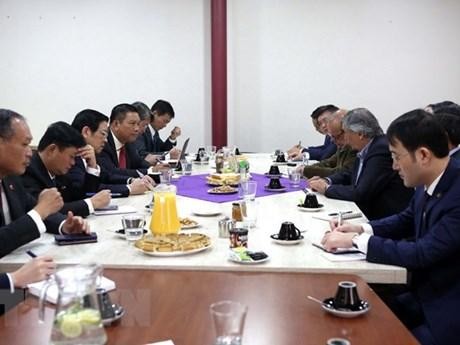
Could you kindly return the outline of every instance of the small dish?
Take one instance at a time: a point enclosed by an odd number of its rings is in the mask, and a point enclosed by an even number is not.
[[[168,252],[154,251],[148,251],[141,249],[137,249],[141,252],[145,254],[150,256],[161,257],[170,257],[185,256],[201,252],[206,250],[212,247],[210,243],[208,246],[206,246],[190,250],[184,251],[172,251]]]
[[[197,221],[196,221],[192,219],[185,217],[187,218],[180,218],[179,220],[181,225],[181,229],[184,230],[193,229],[201,226],[200,225]]]
[[[303,241],[304,237],[305,236],[301,235],[300,236],[298,239],[294,240],[286,240],[278,239],[278,234],[272,234],[270,236],[275,243],[282,245],[295,245],[300,243]]]
[[[259,264],[268,261],[270,258],[271,257],[267,255],[265,258],[259,260],[255,260],[251,258],[250,260],[242,260],[240,256],[234,250],[230,250],[230,252],[228,256],[228,260],[239,264],[250,265]]]
[[[297,207],[298,210],[304,212],[317,212],[324,209],[324,205],[320,203],[318,208],[311,208],[305,207],[300,204],[298,204]]]
[[[220,209],[209,207],[211,208],[204,208],[192,210],[192,213],[197,216],[208,217],[216,216],[221,214],[222,213]]]
[[[102,319],[102,322],[104,326],[109,326],[114,322],[115,322],[125,315],[125,310],[121,305],[117,304],[113,304],[112,307],[114,310],[115,315],[111,318]]]
[[[283,192],[287,190],[287,187],[277,188],[270,188],[267,184],[265,187],[264,185],[264,189],[267,191],[274,192]]]
[[[214,187],[216,188],[212,188],[207,191],[210,194],[234,194],[238,192],[238,189],[231,187],[230,186],[228,190],[220,190],[218,189],[222,187]]]
[[[334,297],[331,297],[324,300],[322,305],[321,305],[324,310],[336,316],[344,318],[353,318],[364,314],[368,312],[371,308],[370,304],[366,300],[361,300],[359,304],[356,308],[352,309],[347,309],[335,308],[334,303]]]
[[[277,177],[281,177],[282,175],[281,173],[277,174],[271,174],[268,172],[264,174],[266,177],[270,178]]]

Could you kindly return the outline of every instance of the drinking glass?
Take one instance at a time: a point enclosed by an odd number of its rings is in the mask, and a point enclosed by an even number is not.
[[[310,155],[309,152],[306,151],[302,153],[302,164],[305,165],[305,166],[309,164]]]
[[[216,146],[212,145],[207,145],[205,149],[210,161],[213,161],[215,157],[216,151]]]
[[[180,161],[182,169],[182,173],[185,175],[191,175],[192,169],[192,162],[186,159],[183,159]]]
[[[242,204],[241,203],[242,209],[242,213],[243,223],[244,227],[249,229],[255,227],[257,222],[257,203],[256,199],[252,199],[249,197],[244,197]]]
[[[165,170],[161,170],[160,179],[160,183],[169,184],[171,183],[171,179],[173,174],[173,170],[171,169],[163,169]]]
[[[247,313],[247,306],[235,301],[222,301],[211,304],[210,311],[213,321],[216,337],[214,345],[242,345],[242,340],[245,318]]]
[[[255,181],[241,181],[239,184],[239,197],[245,200],[247,199],[252,200],[254,200],[256,195],[257,187],[257,182]]]
[[[125,236],[126,240],[130,241],[134,241],[142,238],[143,234],[143,228],[145,224],[144,214],[130,214],[122,216],[122,224],[125,232]]]
[[[290,184],[294,187],[296,187],[300,185],[301,174],[300,171],[298,171],[297,167],[288,167],[288,175]]]

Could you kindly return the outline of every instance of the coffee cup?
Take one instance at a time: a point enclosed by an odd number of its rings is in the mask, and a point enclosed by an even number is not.
[[[280,175],[280,171],[278,166],[274,165],[272,165],[269,170],[269,174],[272,175]]]
[[[310,208],[318,208],[319,206],[318,200],[316,195],[312,193],[307,193],[304,200],[303,207]]]
[[[298,240],[301,236],[300,230],[294,225],[294,223],[286,221],[282,223],[278,234],[278,239],[281,240]]]
[[[334,298],[334,304],[335,308],[340,309],[354,309],[360,305],[360,299],[358,295],[356,282],[348,281],[339,281],[336,294]]]
[[[282,187],[281,183],[280,182],[279,178],[271,178],[268,186],[271,189],[281,189]]]
[[[115,315],[115,311],[114,306],[111,301],[108,292],[103,288],[97,288],[96,291],[97,300],[102,320],[103,319],[109,319],[114,317]]]
[[[286,162],[285,156],[284,153],[281,153],[277,155],[276,162],[280,163],[285,162]]]

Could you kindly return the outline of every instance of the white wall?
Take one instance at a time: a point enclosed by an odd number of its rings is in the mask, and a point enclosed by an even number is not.
[[[166,136],[174,125],[182,126],[184,135],[193,135],[192,148],[210,140],[210,120],[209,16],[209,5],[207,0],[77,0],[0,0],[0,107],[13,109],[27,116],[36,144],[49,123],[59,120],[71,121],[77,112],[88,107],[96,109],[108,115],[115,104],[141,100],[151,106],[156,99],[161,98],[170,101],[175,109],[176,117],[162,135]]]
[[[267,151],[277,148],[286,148],[301,139],[304,144],[320,143],[321,137],[312,130],[308,116],[317,105],[332,103],[348,108],[367,106],[381,121],[382,127],[386,128],[392,119],[407,110],[445,99],[460,102],[460,47],[458,43],[460,0],[228,0],[229,104],[229,141],[244,150]],[[28,117],[36,143],[49,123],[59,120],[70,121],[79,110],[89,106],[108,114],[116,103],[140,100],[150,105],[158,98],[169,100],[175,108],[177,116],[166,132],[176,123],[183,128],[184,136],[192,136],[192,150],[210,141],[210,0],[0,0],[0,106],[16,110]]]
[[[460,46],[458,36],[460,32],[460,1],[452,0],[373,0],[250,0],[229,0],[229,140],[244,150],[264,151],[291,146],[301,140],[304,145],[320,143],[322,139],[313,129],[308,116],[318,105],[330,103],[349,109],[363,106],[369,108],[380,120],[382,126],[385,130],[393,118],[411,109],[446,99],[460,102]]]

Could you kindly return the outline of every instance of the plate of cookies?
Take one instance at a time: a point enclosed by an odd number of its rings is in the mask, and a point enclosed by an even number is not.
[[[210,194],[230,194],[237,193],[238,191],[238,189],[227,185],[225,185],[221,186],[212,188],[207,191]]]
[[[209,249],[211,246],[211,240],[209,236],[199,233],[181,233],[177,234],[169,234],[153,236],[151,235],[147,235],[135,242],[135,247],[145,254],[153,256],[162,256],[164,257],[188,255],[196,253]]]

